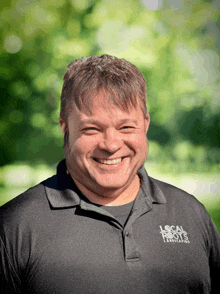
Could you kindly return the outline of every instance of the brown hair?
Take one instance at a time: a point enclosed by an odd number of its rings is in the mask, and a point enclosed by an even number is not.
[[[68,67],[68,69],[64,77],[64,83],[61,95],[61,106],[60,117],[66,122],[72,108],[73,102],[79,110],[86,109],[90,111],[94,97],[96,97],[101,92],[105,93],[110,100],[116,105],[122,109],[128,110],[131,107],[137,107],[139,102],[144,114],[147,114],[146,101],[146,82],[142,74],[138,68],[129,62],[123,59],[119,59],[115,57],[106,54],[99,56],[93,56],[81,58],[72,62]]]

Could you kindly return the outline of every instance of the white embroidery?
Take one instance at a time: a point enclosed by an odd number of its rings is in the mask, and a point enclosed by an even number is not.
[[[160,228],[160,232],[162,235],[164,243],[165,242],[171,242],[186,243],[190,243],[189,239],[187,235],[187,232],[183,230],[182,226],[171,226],[165,225],[164,230],[161,225]]]

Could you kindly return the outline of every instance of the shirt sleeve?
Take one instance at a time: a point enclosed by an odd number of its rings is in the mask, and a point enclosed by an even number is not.
[[[220,292],[220,287],[219,283],[220,275],[220,236],[218,232],[216,227],[211,218],[210,219],[210,227],[209,225],[210,230],[209,231],[211,243],[210,241],[210,253],[209,257],[210,267],[211,287],[211,294],[219,294]]]
[[[21,283],[19,278],[13,266],[8,253],[6,247],[1,238],[0,239],[0,293],[3,294],[8,294],[21,293],[20,290]]]

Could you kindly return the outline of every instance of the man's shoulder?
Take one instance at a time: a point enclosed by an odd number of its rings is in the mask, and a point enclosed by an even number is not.
[[[159,203],[166,203],[172,207],[176,206],[181,207],[195,206],[204,209],[204,206],[197,200],[195,196],[169,183],[160,180],[153,177],[149,175],[144,167],[142,167],[139,171],[140,174],[143,180],[143,184],[145,187],[145,191],[146,195],[148,193],[152,196],[152,200]]]
[[[45,184],[48,182],[52,184],[56,185],[57,180],[57,176],[55,175],[36,185],[30,188],[21,194],[17,196],[2,206],[0,208],[0,220],[4,220],[11,219],[17,219],[21,217],[21,216],[24,217],[24,215],[30,215],[33,211],[42,210],[43,207],[49,205],[48,202],[46,195],[45,188]]]
[[[150,181],[156,185],[161,189],[165,196],[167,200],[175,198],[173,199],[177,200],[190,201],[198,203],[199,201],[193,195],[182,189],[169,183],[156,179],[152,177],[149,177]]]
[[[195,198],[193,196],[184,190],[179,188],[178,187],[171,184],[167,182],[162,181],[150,176],[149,177],[150,181],[159,186],[166,194],[166,195],[170,195],[175,196],[180,195],[185,196],[191,198],[191,197]]]
[[[167,202],[168,206],[173,207],[178,207],[185,211],[191,212],[195,213],[201,217],[208,216],[208,214],[203,204],[193,195],[171,184],[167,183],[151,177],[149,177],[150,181],[152,184],[157,186],[161,190],[165,197]]]

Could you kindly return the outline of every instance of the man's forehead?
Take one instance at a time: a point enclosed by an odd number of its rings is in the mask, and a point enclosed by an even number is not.
[[[97,112],[97,109],[101,111],[101,110],[110,112],[119,110],[127,114],[134,111],[138,109],[142,109],[140,101],[137,97],[136,102],[137,103],[132,104],[128,102],[122,101],[119,97],[116,99],[111,99],[111,95],[107,96],[109,95],[106,93],[101,93],[95,97],[91,97],[87,103],[83,103],[80,108],[80,109],[77,107],[75,103],[73,103],[73,108],[80,112],[86,113],[91,115]]]
[[[78,109],[75,105],[73,108],[73,110],[72,114],[77,112],[78,115],[83,118],[90,119],[96,119],[102,116],[103,115],[112,116],[113,119],[115,116],[124,118],[122,117],[127,117],[132,116],[134,112],[141,111],[142,111],[140,106],[138,104],[137,107],[132,106],[128,107],[124,107],[120,105],[116,105],[112,102],[106,101],[106,103],[102,101],[99,103],[97,102],[92,104],[90,107],[83,107],[82,109]]]

